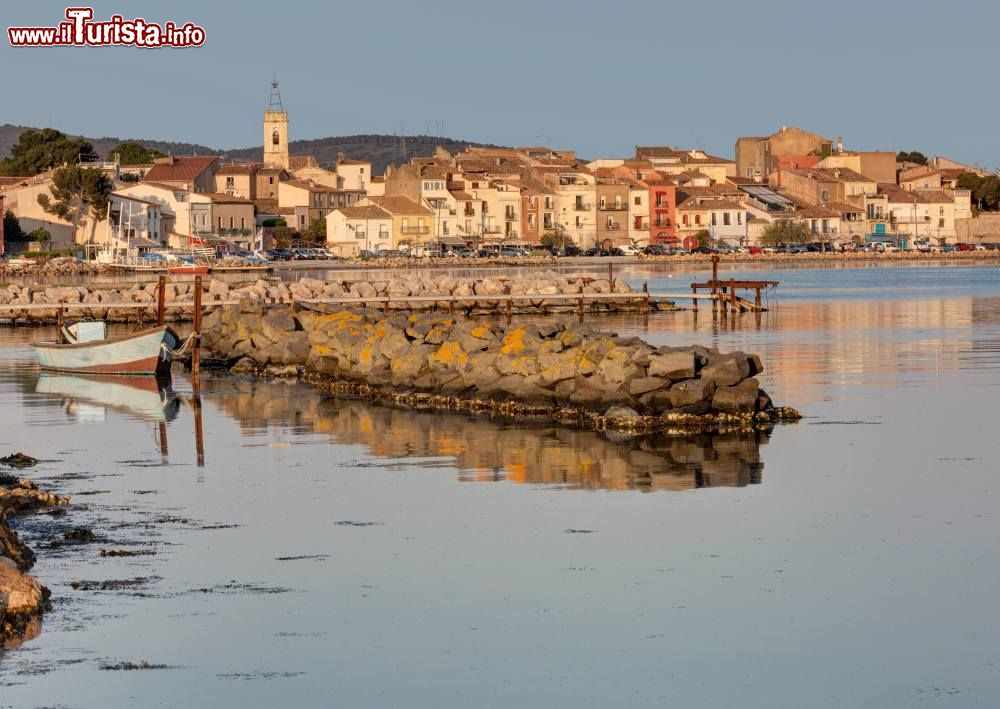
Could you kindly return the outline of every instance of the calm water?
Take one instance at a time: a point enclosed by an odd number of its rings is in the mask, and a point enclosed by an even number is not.
[[[758,352],[768,368],[761,381],[777,402],[799,407],[808,418],[766,436],[621,439],[588,432],[391,410],[327,398],[304,385],[208,377],[196,399],[186,378],[174,378],[177,401],[164,408],[157,392],[38,375],[25,344],[40,331],[0,330],[0,453],[19,449],[45,459],[32,475],[75,498],[66,518],[23,518],[19,524],[40,555],[34,572],[54,591],[54,606],[39,637],[0,658],[0,706],[405,706],[990,707],[1000,698],[997,590],[1000,586],[996,415],[1000,378],[1000,270],[994,267],[905,268],[752,270],[755,276],[783,281],[768,313],[715,320],[707,311],[604,319],[609,328],[665,344],[694,342]],[[631,268],[620,275],[658,290],[686,290],[691,272]],[[41,548],[65,527],[92,526],[101,540],[74,548]],[[143,660],[168,668],[126,672],[101,670],[101,665]],[[156,555],[102,559],[99,550],[123,548]],[[199,466],[195,432],[198,418],[204,431],[203,465]],[[117,590],[93,590],[93,581],[129,581]]]

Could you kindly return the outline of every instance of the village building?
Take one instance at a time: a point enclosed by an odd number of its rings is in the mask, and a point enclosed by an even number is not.
[[[335,208],[326,217],[326,244],[328,249],[339,257],[346,258],[359,256],[362,251],[375,252],[392,249],[393,215],[373,204]]]
[[[831,154],[835,145],[829,138],[794,127],[782,126],[780,130],[768,136],[742,136],[737,139],[735,147],[735,173],[742,177],[763,181],[767,180],[768,176],[778,169],[778,160],[783,156],[799,156]]]
[[[219,157],[207,156],[198,156],[180,157],[168,156],[155,160],[153,165],[146,173],[143,178],[143,182],[154,182],[168,185],[186,190],[190,192],[211,192],[215,190],[215,172],[222,166]]]
[[[411,249],[428,245],[432,240],[432,231],[433,213],[430,209],[407,197],[398,195],[377,197],[365,196],[357,206],[375,206],[392,216],[390,241],[392,249],[406,248]]]

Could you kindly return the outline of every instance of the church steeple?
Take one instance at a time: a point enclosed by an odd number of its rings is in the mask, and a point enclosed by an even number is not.
[[[277,78],[271,82],[271,90],[268,107],[264,110],[264,144],[263,156],[265,165],[289,169],[288,144],[288,114],[283,108]]]

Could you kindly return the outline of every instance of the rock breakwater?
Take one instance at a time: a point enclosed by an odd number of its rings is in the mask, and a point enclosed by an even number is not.
[[[454,277],[437,274],[401,274],[378,280],[326,280],[304,278],[291,282],[261,279],[240,283],[231,283],[218,279],[206,279],[202,286],[202,302],[211,309],[213,304],[242,301],[277,303],[300,301],[336,301],[375,302],[389,310],[442,310],[472,313],[573,311],[582,308],[588,312],[609,311],[636,311],[648,308],[669,309],[670,305],[649,300],[623,280],[547,271],[496,277]],[[0,288],[0,306],[14,306],[0,313],[0,322],[27,324],[53,322],[58,318],[60,308],[70,315],[119,322],[155,319],[158,283],[153,281],[124,287],[106,286],[36,286],[12,284]],[[166,319],[170,321],[191,320],[195,286],[193,281],[169,281],[164,293]]]
[[[750,427],[774,421],[791,412],[775,408],[755,377],[764,370],[759,357],[741,352],[723,353],[707,347],[655,347],[636,337],[621,337],[575,321],[506,325],[464,317],[429,313],[387,313],[373,309],[338,309],[324,312],[298,306],[269,307],[249,302],[213,312],[204,322],[203,343],[207,352],[231,364],[234,373],[285,375],[303,374],[337,392],[405,406],[517,415],[541,415],[555,420],[638,430],[727,426]]]

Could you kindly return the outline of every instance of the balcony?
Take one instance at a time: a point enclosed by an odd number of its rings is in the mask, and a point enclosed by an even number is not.
[[[599,210],[604,211],[623,211],[627,210],[627,206],[623,204],[614,204],[607,203],[599,205]]]
[[[506,212],[504,218],[508,221],[513,221],[518,219],[517,213],[513,212]]]
[[[590,211],[591,207],[588,203],[582,202],[577,202],[574,206],[574,210],[579,211]]]
[[[475,211],[471,206],[467,205],[464,210],[463,214],[465,215],[463,216],[470,217],[475,216]]]
[[[605,229],[613,231],[620,230],[621,228],[621,224],[616,222],[605,224]]]
[[[637,230],[648,230],[650,229],[650,225],[648,223],[646,224],[641,223],[637,223],[633,225],[633,228]]]
[[[425,235],[429,233],[429,226],[405,226],[400,229],[402,235]]]
[[[483,234],[498,234],[502,231],[499,226],[495,225],[488,225],[483,228]]]
[[[654,202],[654,208],[659,209],[669,209],[671,205],[667,202],[658,200]]]

